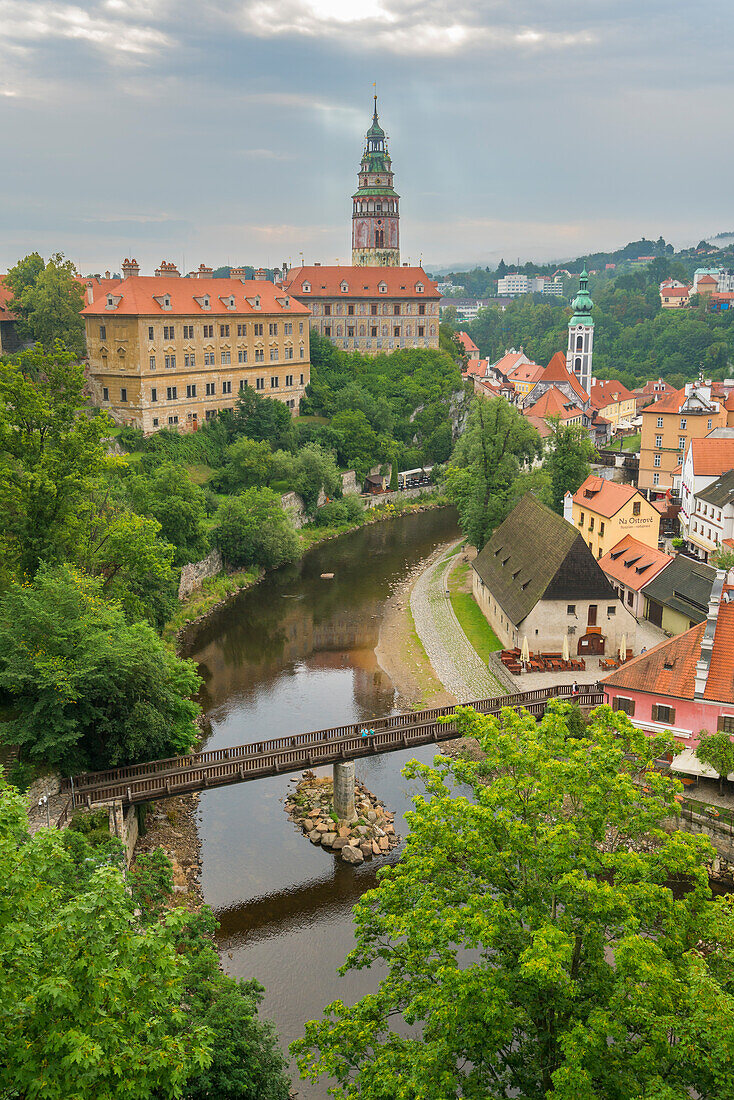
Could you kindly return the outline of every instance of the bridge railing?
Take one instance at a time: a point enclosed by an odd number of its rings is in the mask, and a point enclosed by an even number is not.
[[[207,751],[75,776],[74,783],[75,792],[84,798],[94,788],[127,789],[141,779],[155,784],[159,777],[168,780],[169,786],[180,776],[192,774],[221,764],[229,768],[251,774],[264,759],[282,758],[282,766],[290,764],[290,754],[296,753],[306,767],[341,758],[345,751],[359,756],[373,750],[365,746],[366,741],[375,746],[382,745],[381,734],[408,730],[413,733],[435,727],[439,719],[455,713],[454,705],[377,718],[367,723],[355,723],[227,748]],[[473,701],[466,704],[484,714],[498,714],[504,706],[523,707],[536,714],[541,713],[550,697],[568,698],[572,693],[572,685],[561,685]],[[596,684],[578,686],[577,701],[582,705],[594,706],[603,701],[603,695]],[[439,728],[447,732],[439,740],[445,740],[455,729],[453,723]],[[366,725],[376,733],[368,739],[361,738],[361,731]],[[71,791],[71,780],[62,780],[62,789]],[[335,752],[329,751],[333,742]],[[354,744],[360,751],[354,753]]]

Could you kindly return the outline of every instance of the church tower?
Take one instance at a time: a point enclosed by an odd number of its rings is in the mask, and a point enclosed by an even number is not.
[[[579,293],[572,302],[573,314],[568,325],[569,332],[566,364],[569,371],[573,373],[588,394],[592,383],[592,361],[594,322],[591,316],[593,305],[588,289],[588,274],[585,267],[580,277]]]
[[[352,235],[352,264],[356,266],[371,266],[400,267],[399,237],[399,196],[393,188],[393,175],[386,136],[379,123],[377,109],[377,96],[375,95],[372,125],[367,132],[365,146],[358,177],[358,189],[353,196]]]

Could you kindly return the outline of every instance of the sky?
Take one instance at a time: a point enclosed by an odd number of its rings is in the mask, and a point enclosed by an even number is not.
[[[153,0],[0,0],[0,271],[32,250],[65,253],[84,273],[119,269],[123,258],[134,254],[147,274],[165,258],[187,271],[205,264],[350,263],[351,200],[376,84],[401,202],[401,259],[430,266],[560,259],[660,234],[680,246],[733,227],[734,144],[731,140],[733,4],[700,6],[660,0]]]

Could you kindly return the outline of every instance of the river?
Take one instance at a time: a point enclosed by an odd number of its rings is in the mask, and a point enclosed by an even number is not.
[[[455,512],[443,508],[372,525],[312,549],[298,564],[275,572],[209,620],[190,650],[204,679],[201,700],[213,728],[206,748],[217,748],[369,718],[395,710],[395,687],[376,662],[374,653],[385,601],[412,568],[439,544],[458,536]],[[282,805],[293,777],[283,776],[202,793],[198,809],[204,898],[221,924],[217,942],[225,969],[232,976],[258,979],[266,988],[262,1014],[275,1022],[283,1049],[303,1032],[304,1021],[320,1016],[324,1007],[338,997],[350,1003],[375,987],[379,976],[374,970],[338,976],[336,972],[354,943],[351,909],[361,894],[374,885],[381,859],[354,869],[306,841],[287,818]],[[408,758],[430,761],[436,750],[427,747],[357,762],[357,776],[396,813],[395,828],[403,837],[408,830],[403,817],[417,784],[404,780],[399,772]],[[302,1100],[327,1100],[327,1081],[316,1084],[297,1082]],[[334,572],[334,580],[321,579],[324,572]]]

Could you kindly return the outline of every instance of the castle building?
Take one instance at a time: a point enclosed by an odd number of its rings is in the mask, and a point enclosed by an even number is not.
[[[588,290],[588,274],[585,267],[580,277],[579,292],[572,304],[573,314],[568,325],[569,334],[566,361],[567,369],[573,373],[587,394],[591,392],[592,380],[592,362],[594,323],[592,316],[593,303]]]
[[[399,235],[399,196],[395,191],[393,185],[394,178],[385,133],[379,123],[377,109],[377,97],[375,94],[373,122],[366,134],[366,142],[358,176],[358,190],[353,194],[352,231],[352,266],[400,267]]]
[[[140,427],[146,434],[164,427],[192,431],[224,409],[233,410],[239,390],[251,385],[262,396],[280,399],[295,413],[310,378],[309,309],[280,288],[264,280],[214,279],[197,273],[197,278],[182,278],[172,265],[162,264],[156,277],[139,276],[137,264],[125,262],[126,278],[87,282],[84,316],[89,361],[87,372],[93,401],[110,412],[116,422]]]

